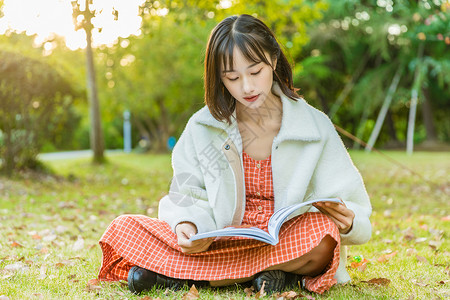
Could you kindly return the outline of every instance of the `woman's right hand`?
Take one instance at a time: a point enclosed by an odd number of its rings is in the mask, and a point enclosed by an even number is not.
[[[207,238],[193,241],[189,241],[189,238],[197,233],[197,228],[193,223],[189,222],[182,222],[177,225],[175,229],[176,234],[178,239],[178,244],[181,248],[183,253],[187,253],[189,254],[201,252],[206,251],[214,240],[214,238]]]

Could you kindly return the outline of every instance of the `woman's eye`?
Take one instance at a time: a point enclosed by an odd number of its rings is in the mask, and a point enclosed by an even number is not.
[[[237,77],[235,78],[227,78],[231,81],[235,81],[239,78]]]
[[[250,74],[252,75],[256,75],[260,73],[262,69],[261,69],[258,71]]]

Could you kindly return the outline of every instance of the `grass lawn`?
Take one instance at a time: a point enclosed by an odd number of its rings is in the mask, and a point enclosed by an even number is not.
[[[87,159],[51,161],[47,163],[59,177],[27,174],[12,179],[0,178],[0,299],[140,299],[144,296],[181,299],[188,289],[177,292],[158,290],[139,296],[132,295],[123,283],[88,285],[88,281],[95,278],[101,262],[101,252],[97,242],[108,225],[117,216],[124,213],[145,214],[156,217],[158,201],[168,190],[171,173],[170,155],[154,155],[122,154],[109,157],[109,164],[94,168]],[[399,152],[388,152],[389,156],[422,175],[423,179],[396,165],[376,153],[352,152],[351,156],[364,177],[373,205],[373,235],[368,244],[349,247],[348,269],[352,279],[352,283],[342,286],[336,286],[322,296],[302,291],[300,293],[319,299],[441,299],[450,298],[450,200],[450,153],[415,153],[412,157]],[[200,289],[200,299],[245,299],[246,295],[242,288],[232,287],[224,289]],[[376,278],[387,278],[390,283],[374,284],[364,282]],[[363,265],[351,264],[356,255],[368,261]],[[434,183],[426,183],[424,179]]]

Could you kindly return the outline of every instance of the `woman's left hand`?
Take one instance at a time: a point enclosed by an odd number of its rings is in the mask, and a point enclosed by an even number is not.
[[[349,232],[352,228],[353,222],[355,216],[354,212],[346,207],[344,203],[326,202],[318,202],[313,204],[319,211],[326,215],[330,217],[337,226],[341,234],[345,234]]]

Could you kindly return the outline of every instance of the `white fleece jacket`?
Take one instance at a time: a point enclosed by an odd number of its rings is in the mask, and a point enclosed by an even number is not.
[[[341,245],[363,244],[371,238],[371,224],[369,218],[372,208],[361,177],[350,158],[332,123],[326,115],[309,105],[302,99],[295,101],[284,95],[275,83],[272,91],[281,97],[283,111],[281,128],[272,145],[272,163],[275,209],[316,198],[340,197],[347,207],[355,213],[352,229],[348,234],[341,234]],[[225,122],[220,122],[213,118],[206,106],[191,117],[172,154],[172,164],[174,175],[169,194],[161,199],[159,206],[159,218],[167,222],[174,229],[177,224],[184,221],[192,222],[197,226],[198,232],[204,232],[240,224],[245,210],[245,191],[242,158],[242,140],[234,117],[231,126]],[[346,247],[341,246],[340,264],[335,277],[339,283],[348,282],[350,278],[345,268],[346,262]],[[304,208],[291,215],[291,218],[307,211],[318,211],[314,207]]]

